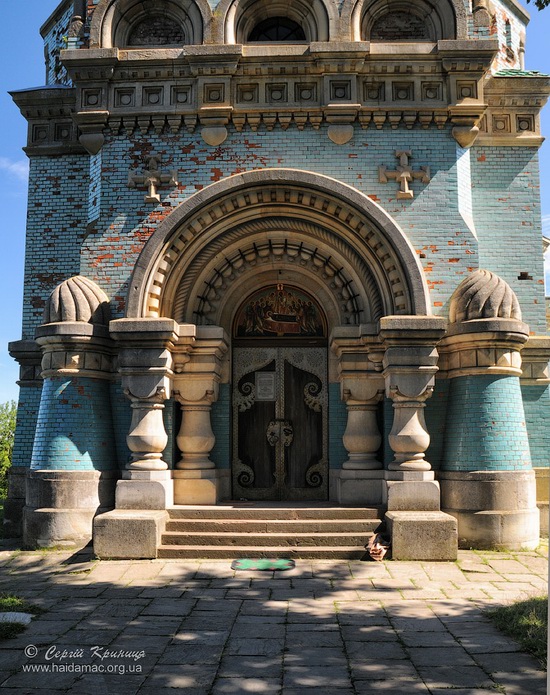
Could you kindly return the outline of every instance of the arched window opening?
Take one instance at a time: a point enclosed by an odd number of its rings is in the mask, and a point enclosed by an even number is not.
[[[282,42],[293,43],[306,41],[305,33],[302,27],[296,22],[289,18],[276,16],[265,19],[257,24],[250,33],[247,40],[249,42]]]
[[[148,17],[137,24],[131,30],[128,37],[127,44],[130,47],[153,46],[179,46],[185,44],[185,36],[182,27],[174,20],[164,15],[154,15]]]
[[[374,23],[371,30],[370,37],[371,41],[389,42],[404,41],[428,41],[432,40],[429,30],[422,18],[414,14],[404,11],[393,11],[385,14],[378,18]]]

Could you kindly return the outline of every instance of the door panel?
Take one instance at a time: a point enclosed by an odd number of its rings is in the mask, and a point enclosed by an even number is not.
[[[327,425],[326,349],[289,347],[275,348],[236,348],[234,349],[233,442],[233,496],[240,499],[299,500],[325,500],[328,495]]]

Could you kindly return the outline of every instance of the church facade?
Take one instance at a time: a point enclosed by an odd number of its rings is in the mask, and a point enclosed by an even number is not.
[[[452,559],[458,547],[536,547],[547,496],[550,435],[548,428],[550,339],[546,328],[537,151],[542,142],[538,115],[550,92],[550,77],[523,69],[526,11],[514,0],[342,0],[297,0],[291,3],[242,0],[64,0],[44,25],[46,86],[11,93],[29,125],[30,182],[22,339],[9,345],[21,368],[21,391],[6,523],[28,546],[77,545],[92,539],[99,557],[155,557],[170,510],[228,503],[377,508],[384,517],[398,557]]]

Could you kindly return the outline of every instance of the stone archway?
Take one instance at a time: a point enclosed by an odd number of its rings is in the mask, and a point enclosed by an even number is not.
[[[272,256],[272,269],[278,264],[294,268],[297,261],[331,297],[336,321],[341,324],[374,321],[386,315],[429,315],[428,290],[418,258],[408,239],[392,218],[366,195],[347,185],[323,175],[287,169],[267,169],[231,176],[200,191],[182,204],[161,223],[142,251],[131,280],[127,306],[127,318],[168,316],[194,323],[215,323],[223,313],[223,302],[215,304],[216,287],[213,279],[230,275],[238,264],[248,267],[248,273],[256,273],[262,253]],[[210,319],[204,317],[206,303],[213,306]],[[211,292],[202,300],[205,283]]]

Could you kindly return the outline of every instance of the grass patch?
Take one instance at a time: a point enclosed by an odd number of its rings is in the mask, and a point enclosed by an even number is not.
[[[547,663],[548,606],[548,596],[534,597],[492,610],[487,613],[498,629],[514,639],[521,645],[523,649],[534,656],[546,667]]]
[[[12,594],[0,594],[0,612],[18,612],[29,613],[34,615],[38,615],[44,613],[44,609],[32,604],[17,596]],[[3,640],[15,638],[26,629],[26,625],[20,623],[10,622],[0,622],[0,641]]]

